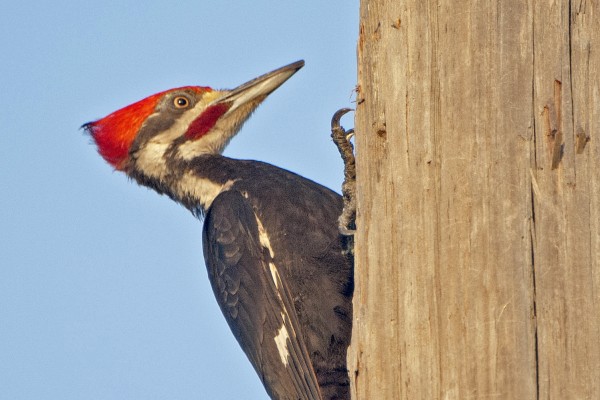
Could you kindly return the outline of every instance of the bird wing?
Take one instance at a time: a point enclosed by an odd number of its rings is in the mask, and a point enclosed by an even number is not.
[[[254,367],[271,397],[277,399],[297,399],[318,400],[322,398],[315,373],[305,344],[292,299],[287,285],[277,269],[277,258],[270,245],[268,236],[260,220],[245,197],[236,190],[230,190],[217,195],[206,216],[203,234],[204,255],[212,287],[220,307],[234,335]]]

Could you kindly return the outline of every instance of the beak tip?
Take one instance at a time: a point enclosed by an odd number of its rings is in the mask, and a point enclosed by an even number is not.
[[[289,67],[290,67],[297,70],[301,69],[305,64],[305,61],[303,60],[299,60],[289,65]]]
[[[305,65],[304,60],[300,60],[286,65],[254,79],[230,91],[224,96],[216,100],[215,103],[232,102],[229,112],[235,110],[239,105],[244,104],[250,100],[255,99],[261,96],[265,98],[272,92],[280,86],[300,69]]]

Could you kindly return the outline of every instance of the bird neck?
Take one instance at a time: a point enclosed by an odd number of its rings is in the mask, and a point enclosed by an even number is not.
[[[144,170],[133,167],[126,173],[139,184],[150,188],[161,194],[165,194],[191,211],[195,216],[200,217],[207,211],[216,197],[222,192],[229,189],[236,180],[235,174],[231,167],[225,167],[235,161],[219,155],[209,154],[198,156],[190,160],[176,159],[167,160],[158,174],[155,169],[149,173]]]

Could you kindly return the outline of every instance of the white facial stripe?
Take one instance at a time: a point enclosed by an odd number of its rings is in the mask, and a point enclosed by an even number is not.
[[[220,154],[231,138],[216,126],[213,129],[199,139],[193,140],[189,140],[180,145],[178,149],[178,156],[185,160],[189,160],[192,159],[200,154]]]
[[[166,164],[163,157],[170,143],[150,142],[138,151],[136,161],[136,167],[142,171],[149,177],[159,177],[163,176],[166,170]]]
[[[198,139],[187,141],[180,146],[178,150],[178,156],[185,160],[189,160],[200,154],[220,154],[224,149],[232,138],[241,128],[252,112],[261,102],[250,102],[241,106],[233,113],[227,113],[220,117],[210,131]]]
[[[164,159],[164,155],[171,143],[186,132],[189,125],[203,112],[206,107],[207,103],[222,95],[218,92],[208,92],[203,95],[202,101],[198,102],[195,106],[181,115],[170,128],[152,138],[138,151],[136,161],[137,167],[150,177],[161,178],[166,171]],[[149,116],[148,121],[160,114],[156,113]]]

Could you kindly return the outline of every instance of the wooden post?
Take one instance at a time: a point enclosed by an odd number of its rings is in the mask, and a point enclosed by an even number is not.
[[[356,243],[356,280],[353,340],[349,357],[354,399],[600,399],[600,3],[596,1],[544,1],[362,0],[358,53],[359,75],[356,121],[358,207]]]

